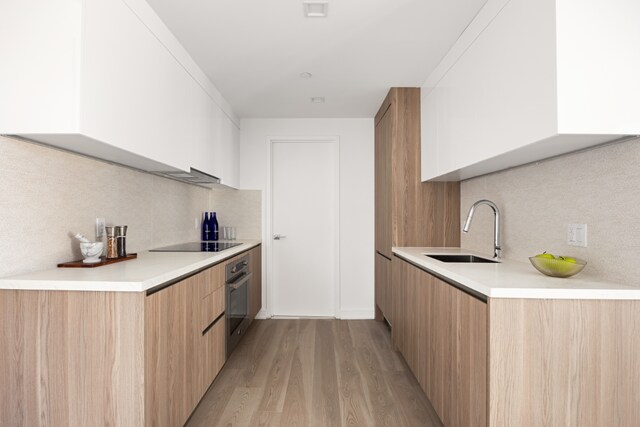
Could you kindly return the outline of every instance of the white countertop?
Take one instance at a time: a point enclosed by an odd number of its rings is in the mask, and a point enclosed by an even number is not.
[[[261,240],[239,240],[240,245],[217,253],[205,252],[141,252],[136,259],[93,268],[57,268],[28,273],[0,279],[0,289],[37,290],[94,291],[141,292],[232,257],[260,244]]]
[[[488,258],[492,257],[476,252],[457,248],[393,247],[393,253],[419,267],[437,274],[472,290],[491,298],[571,299],[617,299],[640,300],[640,287],[629,285],[599,281],[595,281],[580,277],[580,273],[570,278],[555,278],[546,276],[534,269],[527,259],[523,262],[502,259],[500,263],[446,263],[428,257],[423,254],[470,254]]]

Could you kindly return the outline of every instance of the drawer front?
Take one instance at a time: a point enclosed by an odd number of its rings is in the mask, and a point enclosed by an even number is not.
[[[225,279],[225,263],[220,263],[202,272],[203,278],[203,282],[204,282],[200,288],[202,298],[206,297],[218,289],[223,287]]]
[[[225,311],[225,287],[221,286],[201,300],[201,314],[200,327],[203,332],[213,321]]]
[[[225,345],[225,332],[226,332],[224,319],[220,319],[215,324],[204,336],[206,351],[205,365],[201,377],[205,391],[212,383],[223,366],[226,358]]]

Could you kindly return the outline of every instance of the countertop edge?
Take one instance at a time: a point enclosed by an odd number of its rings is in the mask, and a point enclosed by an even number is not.
[[[456,252],[487,257],[474,251],[457,248],[409,248],[393,247],[392,251],[395,256],[429,273],[440,277],[454,286],[461,286],[467,289],[472,293],[478,293],[487,298],[516,299],[568,299],[591,300],[640,300],[640,287],[636,287],[613,283],[595,281],[559,282],[569,279],[557,279],[541,276],[536,279],[542,286],[509,287],[496,283],[483,282],[455,271],[445,263],[435,260],[429,260],[421,258],[406,251],[410,250],[422,253],[452,253]],[[501,269],[500,265],[514,266],[518,264],[518,269],[527,264],[509,260],[502,260],[500,264],[484,264],[486,268]],[[518,273],[502,272],[502,280],[512,275],[514,281],[519,280]],[[551,287],[551,284],[564,283],[569,286]],[[580,283],[586,283],[590,287],[580,287]]]
[[[152,275],[146,280],[122,280],[118,281],[102,280],[58,280],[54,278],[48,279],[29,279],[29,275],[52,273],[52,277],[58,269],[53,269],[19,275],[0,279],[0,290],[47,291],[57,291],[84,292],[88,291],[107,292],[144,292],[179,278],[213,266],[254,248],[262,244],[262,240],[245,240],[241,245],[215,254],[208,258],[191,262],[167,272],[156,275]],[[105,267],[126,267],[126,263],[136,261],[126,261],[128,262],[113,264]],[[177,252],[161,252],[169,256]],[[144,251],[140,253],[147,253],[150,251]],[[104,267],[96,267],[96,270]],[[77,271],[82,269],[72,269]]]

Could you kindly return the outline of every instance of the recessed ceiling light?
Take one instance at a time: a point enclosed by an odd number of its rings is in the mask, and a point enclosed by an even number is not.
[[[304,15],[307,17],[327,17],[328,11],[328,1],[306,0],[308,1],[303,1]]]
[[[300,74],[300,77],[304,79],[310,79],[312,76],[312,74],[308,72],[304,72]]]
[[[325,98],[323,97],[312,97],[311,100],[312,103],[323,103],[325,102]]]

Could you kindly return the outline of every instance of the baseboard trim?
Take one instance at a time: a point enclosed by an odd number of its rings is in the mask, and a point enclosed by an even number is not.
[[[352,320],[369,320],[375,318],[375,310],[341,310],[337,319]],[[262,309],[257,314],[255,318],[258,319],[288,319],[303,318],[308,319],[312,318],[321,319],[329,319],[334,317],[312,316],[273,316],[269,317],[266,310]]]
[[[375,310],[341,310],[339,318],[345,320],[367,320],[375,318]]]

